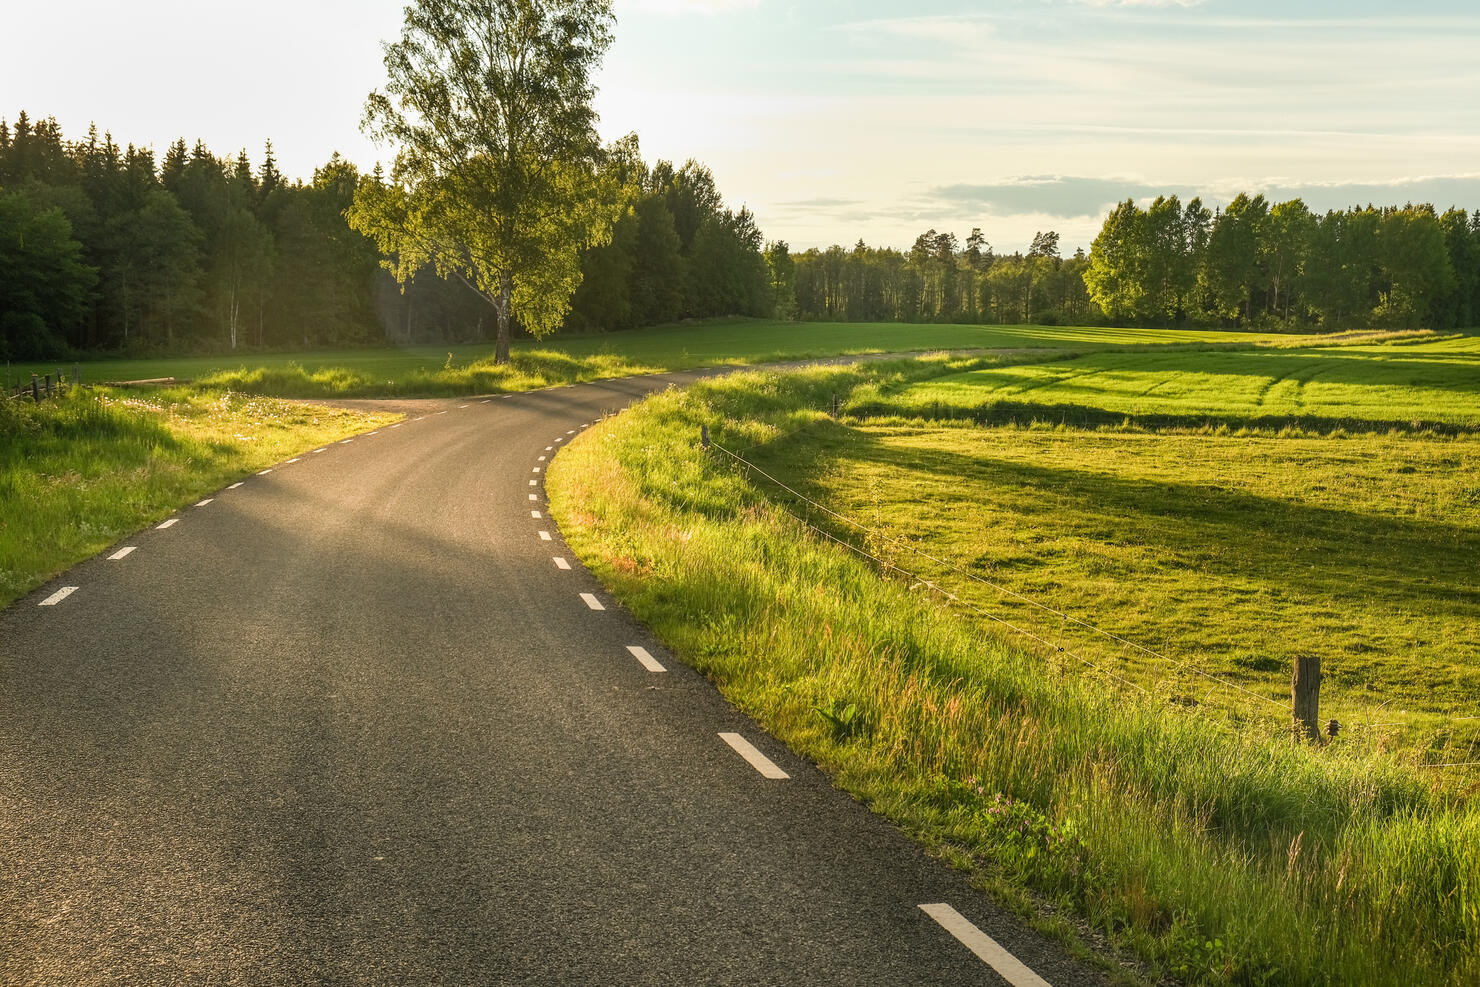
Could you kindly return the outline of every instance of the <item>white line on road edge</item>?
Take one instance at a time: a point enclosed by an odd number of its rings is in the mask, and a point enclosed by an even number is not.
[[[259,476],[268,474],[274,471],[270,468],[261,471],[256,475],[260,475]]]
[[[657,673],[667,671],[645,648],[637,646],[627,646],[627,650],[640,662],[647,671]]]
[[[547,452],[553,451],[553,446],[549,446],[544,450]]]
[[[788,779],[790,776],[771,761],[738,733],[720,733],[719,737],[723,740],[754,768],[765,777],[769,779]]]
[[[399,422],[389,426],[392,429],[401,427],[405,422]]]
[[[575,433],[577,431],[574,429],[567,431],[566,435],[570,435]]]
[[[239,488],[244,485],[244,481],[240,481],[233,484],[228,487],[227,490],[234,490]]]
[[[157,529],[166,529],[178,523],[178,519],[172,518],[163,522],[157,526]]]
[[[530,487],[531,486],[537,486],[538,482],[537,480],[533,479],[532,478],[529,482]]]
[[[463,410],[469,407],[469,405],[463,405],[458,407],[458,410]]]
[[[214,498],[207,498],[196,504],[195,507],[200,508],[208,505],[213,502]]]
[[[551,532],[542,530],[538,533],[541,541],[551,541],[552,539]]]
[[[541,472],[541,467],[537,466],[532,468],[532,472],[537,473]]]
[[[312,454],[321,454],[327,451],[326,448],[320,448],[312,450]]]
[[[413,421],[418,422],[424,420],[426,416],[423,416],[413,419]]]
[[[300,461],[300,458],[294,458],[286,461],[285,465],[296,463]]]
[[[553,561],[558,570],[570,570],[571,567],[568,561],[562,557],[554,557]]]
[[[136,547],[132,546],[124,547],[108,557],[109,560],[121,560],[136,550]]]
[[[537,461],[539,462],[543,462],[547,460],[547,456],[542,455],[538,457]]]
[[[920,904],[921,909],[982,960],[989,965],[1013,987],[1050,987],[1049,984],[948,904]]]
[[[72,586],[68,586],[60,589],[38,604],[40,606],[53,606],[59,603],[76,591],[80,587]]]
[[[533,502],[537,500],[537,494],[529,494],[528,499]]]
[[[364,437],[370,437],[379,434],[379,430],[377,430],[369,433],[365,433]]]
[[[484,399],[479,402],[481,404],[485,404],[490,403],[491,399]]]
[[[532,519],[542,519],[542,515],[540,511],[536,510],[532,510],[531,515]]]
[[[581,593],[580,597],[592,611],[602,611],[606,608],[595,595],[590,593]]]
[[[339,444],[348,444],[352,442],[353,440],[351,437],[350,439],[346,439],[341,441]]]

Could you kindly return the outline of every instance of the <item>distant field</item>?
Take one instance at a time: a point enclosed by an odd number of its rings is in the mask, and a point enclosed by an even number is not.
[[[515,343],[512,373],[492,368],[492,344],[225,355],[163,359],[95,361],[80,366],[84,382],[169,378],[196,380],[223,373],[228,386],[255,378],[258,391],[306,396],[393,394],[461,394],[483,389],[518,390],[614,375],[849,354],[949,349],[1048,349],[1077,350],[1186,343],[1224,343],[1299,338],[1267,334],[1061,327],[803,323],[750,320],[727,320],[702,324]],[[15,367],[11,372],[17,379],[71,365],[56,362]]]
[[[1480,641],[1480,435],[1480,340],[1471,337],[1409,345],[1097,353],[1065,361],[992,365],[884,391],[861,389],[844,409],[863,418],[847,428],[827,423],[755,448],[748,457],[821,502],[869,525],[874,550],[1051,641],[1062,638],[1111,671],[1184,701],[1243,704],[1246,697],[1190,670],[1223,676],[1273,700],[1287,700],[1292,658],[1313,652],[1326,658],[1323,705],[1366,739],[1473,761],[1480,741]],[[1148,657],[920,557],[914,547],[1173,659]],[[1456,430],[1413,428],[1413,422],[1438,423]],[[1081,416],[1108,413],[1085,428]]]
[[[1302,348],[1265,348],[1230,351],[1098,352],[1063,361],[986,368],[918,384],[869,406],[870,411],[934,417],[983,417],[998,421],[1003,413],[1031,418],[1037,405],[1043,420],[1090,421],[1151,415],[1170,425],[1180,416],[1192,425],[1206,419],[1243,421],[1312,419],[1355,424],[1424,422],[1480,427],[1480,337],[1471,336],[1409,345],[1333,346]]]

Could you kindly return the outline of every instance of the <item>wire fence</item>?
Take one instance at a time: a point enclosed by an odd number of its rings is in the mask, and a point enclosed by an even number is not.
[[[922,587],[1036,645],[1080,664],[1141,694],[1152,695],[1152,690],[1063,642],[1062,629],[1070,627],[1120,647],[1123,654],[1134,653],[1252,701],[1256,708],[1269,708],[1289,717],[1297,714],[1296,703],[1276,700],[1243,684],[1147,646],[972,571],[912,541],[880,530],[814,499],[746,458],[745,454],[768,443],[797,434],[811,425],[806,425],[736,451],[710,439],[706,444],[753,478],[759,478],[790,501],[791,508],[773,497],[773,504],[816,535],[888,572],[910,581],[910,588]],[[834,528],[842,527],[858,532],[865,545],[881,545],[918,557],[951,575],[994,591],[1000,598],[1059,621],[1062,632],[1056,641],[1041,632],[942,586],[938,580],[860,546],[813,521],[819,517]],[[1354,714],[1344,725],[1331,720],[1331,728],[1348,730],[1375,744],[1382,726],[1394,726],[1402,721],[1379,722],[1380,707],[1365,714]],[[1461,760],[1424,764],[1429,768],[1478,768],[1473,740]],[[1446,716],[1447,722],[1480,721],[1480,716]],[[830,412],[836,418],[838,403],[834,400]]]

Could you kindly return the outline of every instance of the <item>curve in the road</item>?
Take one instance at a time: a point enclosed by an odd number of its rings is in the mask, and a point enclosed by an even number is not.
[[[0,984],[980,984],[1095,984],[1102,978],[1008,916],[728,705],[707,680],[675,660],[565,550],[542,497],[544,470],[561,447],[590,423],[690,374],[600,382],[514,396],[431,403],[404,422],[304,454],[225,489],[78,567],[0,614]]]

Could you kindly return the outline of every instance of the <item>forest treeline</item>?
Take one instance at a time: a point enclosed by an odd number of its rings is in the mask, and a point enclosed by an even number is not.
[[[813,249],[791,257],[791,271],[774,246],[768,255],[779,286],[780,305],[805,320],[989,323],[1093,324],[1105,318],[1086,292],[1084,275],[1089,262],[1081,249],[1068,259],[1060,256],[1059,235],[1053,231],[1037,233],[1027,254],[996,255],[979,228],[973,229],[963,246],[952,233],[930,230],[919,235],[910,251],[868,247],[860,239],[850,251],[836,244],[825,251]]]
[[[1142,208],[1130,199],[1112,209],[1089,251],[1061,257],[1057,232],[1039,232],[1026,252],[997,254],[978,228],[961,243],[952,233],[927,230],[908,251],[858,244],[792,254],[785,242],[766,242],[749,209],[727,209],[709,170],[697,162],[646,164],[632,137],[609,147],[603,167],[615,169],[626,203],[607,244],[583,251],[581,280],[564,325],[571,330],[618,330],[724,314],[840,321],[1158,325],[1304,329],[1473,327],[1480,322],[1480,213],[1413,205],[1313,213],[1300,199],[1270,205],[1263,196],[1240,195],[1220,211],[1167,195]],[[216,156],[200,142],[175,141],[158,162],[152,149],[117,143],[93,126],[82,140],[67,141],[54,119],[33,120],[23,111],[12,125],[0,119],[0,359],[21,359],[92,353],[164,353],[479,340],[489,337],[494,317],[487,301],[461,283],[423,269],[402,289],[381,266],[377,248],[344,219],[359,183],[382,181],[335,154],[306,181],[284,178],[268,144],[261,159]]]
[[[471,341],[488,337],[493,321],[489,303],[463,285],[424,269],[402,290],[384,269],[374,243],[349,227],[344,215],[359,183],[381,180],[335,155],[307,181],[290,181],[279,171],[270,142],[255,165],[245,153],[218,158],[202,142],[175,141],[158,161],[152,149],[125,145],[91,127],[84,139],[68,141],[54,118],[34,120],[22,111],[13,125],[0,119],[0,359],[22,359],[97,352],[164,353],[407,342]],[[692,160],[678,169],[666,161],[647,167],[630,139],[615,147],[608,166],[621,169],[629,204],[607,245],[584,252],[584,279],[566,323],[573,328],[617,329],[723,314],[769,315],[774,307],[760,233],[749,211],[727,209],[708,169]]]
[[[906,251],[857,245],[808,251],[791,258],[795,315],[814,320],[1097,324],[1291,329],[1464,328],[1480,324],[1480,214],[1455,208],[1439,213],[1433,206],[1365,207],[1315,214],[1299,198],[1271,206],[1262,195],[1239,194],[1224,210],[1208,210],[1198,198],[1183,205],[1176,196],[1157,197],[1145,210],[1128,199],[1109,213],[1089,252],[1062,259],[1056,232],[1038,233],[1026,254],[996,255],[978,228],[961,245],[953,234],[928,230]]]

